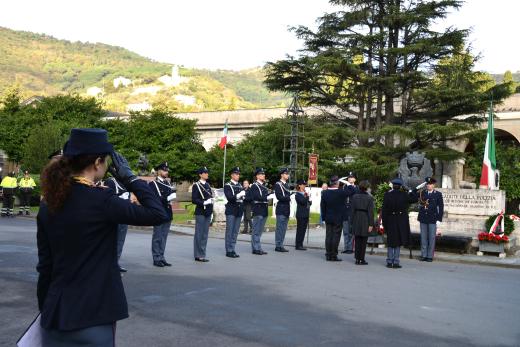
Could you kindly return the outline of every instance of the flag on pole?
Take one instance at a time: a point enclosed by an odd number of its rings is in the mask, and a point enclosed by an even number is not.
[[[228,130],[227,119],[224,127],[222,136],[220,140],[219,146],[222,150],[223,149],[225,148],[228,141]]]
[[[493,113],[492,102],[491,104],[488,119],[488,125],[486,141],[482,168],[480,182],[480,189],[496,189],[496,184],[495,180],[496,172],[496,156],[495,149],[493,117]]]

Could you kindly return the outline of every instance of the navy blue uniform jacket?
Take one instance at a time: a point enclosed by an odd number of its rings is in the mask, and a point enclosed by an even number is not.
[[[163,180],[157,179],[148,183],[150,187],[160,199],[164,209],[168,216],[168,221],[171,221],[173,217],[173,213],[172,208],[170,203],[167,199],[169,195],[175,192],[174,188],[170,185],[168,181]]]
[[[281,181],[278,181],[275,185],[275,189],[274,189],[276,197],[278,201],[276,207],[275,214],[284,216],[289,217],[290,213],[290,209],[291,193],[288,184]]]
[[[422,193],[422,198],[429,200],[428,208],[424,208],[421,204],[419,207],[418,219],[420,223],[430,224],[434,224],[438,221],[442,222],[444,207],[442,193],[438,191],[434,190],[429,195],[425,189]]]
[[[80,184],[73,184],[63,208],[55,214],[50,213],[45,202],[41,203],[37,219],[38,272],[37,295],[41,318],[41,327],[68,331],[111,323],[128,317],[127,304],[117,260],[117,224],[152,225],[163,223],[167,216],[160,202],[145,182],[137,179],[130,187],[142,205],[133,204],[118,197],[111,188],[91,187]]]
[[[303,193],[298,191],[295,195],[295,199],[297,204],[296,214],[296,218],[309,218],[309,213],[310,207],[312,203],[313,202],[309,201],[309,197],[305,197]]]
[[[204,205],[204,201],[213,197],[213,193],[210,186],[208,182],[203,183],[199,181],[193,184],[192,189],[192,203],[196,205],[195,211],[195,215],[199,215],[210,216],[213,212],[213,204]]]
[[[340,189],[330,188],[323,191],[321,198],[321,208],[323,219],[326,223],[331,224],[342,224],[344,219],[346,199],[348,194],[346,190]]]
[[[247,200],[251,202],[252,206],[252,213],[253,217],[256,216],[261,216],[268,217],[268,202],[267,197],[269,193],[268,189],[263,185],[257,182],[254,182],[247,191],[246,196]]]
[[[225,208],[225,215],[232,215],[240,218],[243,214],[243,204],[240,198],[237,201],[236,195],[242,191],[243,189],[242,185],[238,183],[234,184],[233,182],[228,182],[224,187],[224,193],[226,197],[227,201]]]

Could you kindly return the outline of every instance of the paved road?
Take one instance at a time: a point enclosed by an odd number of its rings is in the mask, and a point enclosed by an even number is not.
[[[177,235],[170,236],[166,254],[173,267],[162,269],[151,267],[150,234],[133,231],[128,236],[122,263],[131,270],[124,278],[131,318],[118,323],[117,341],[120,346],[376,346],[520,346],[520,270],[437,262],[427,264],[405,259],[401,270],[386,270],[382,256],[368,256],[369,266],[354,266],[350,255],[341,263],[324,262],[322,251],[314,250],[284,254],[271,252],[266,256],[251,255],[248,243],[239,243],[238,248],[241,258],[231,259],[222,256],[223,240],[209,239],[208,254],[212,262],[205,264],[195,263],[192,259],[192,237]],[[33,220],[19,219],[9,220],[1,219],[0,225],[0,346],[11,346],[36,312],[35,290],[36,274],[35,224]]]

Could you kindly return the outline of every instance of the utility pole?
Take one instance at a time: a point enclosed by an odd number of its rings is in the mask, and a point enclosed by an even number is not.
[[[305,163],[304,159],[306,155],[304,141],[304,111],[299,102],[297,94],[293,99],[287,111],[287,120],[290,125],[290,134],[284,136],[284,164],[285,162],[285,153],[289,153],[289,165],[287,166],[290,174],[289,183],[294,186],[298,178],[303,178],[304,174],[304,167]],[[289,148],[285,148],[287,143],[289,144]]]

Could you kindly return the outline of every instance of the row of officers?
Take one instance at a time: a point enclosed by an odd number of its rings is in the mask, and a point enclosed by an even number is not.
[[[437,228],[441,225],[443,214],[443,195],[435,189],[435,178],[427,177],[424,183],[413,189],[408,191],[403,188],[403,181],[399,178],[392,179],[389,191],[385,194],[379,222],[374,215],[375,206],[368,181],[362,181],[358,186],[356,175],[351,171],[348,176],[341,178],[334,176],[330,179],[328,189],[322,191],[320,208],[322,218],[326,225],[325,249],[327,261],[342,261],[338,256],[338,248],[342,233],[344,238],[344,253],[355,253],[356,265],[366,265],[365,252],[368,238],[378,226],[387,234],[388,251],[387,268],[400,268],[400,247],[409,245],[410,238],[410,229],[408,211],[410,204],[419,202],[419,218],[421,234],[421,260],[429,262],[433,261]],[[230,172],[230,181],[224,185],[224,192],[227,202],[225,208],[226,221],[225,242],[226,257],[239,258],[235,246],[244,214],[245,206],[251,206],[252,220],[251,247],[253,255],[264,255],[268,253],[262,248],[261,238],[268,216],[268,204],[275,196],[278,201],[276,205],[275,251],[283,253],[289,252],[284,245],[289,220],[291,196],[295,193],[297,226],[295,242],[295,250],[306,250],[303,244],[309,223],[311,196],[303,179],[297,182],[295,191],[288,185],[289,173],[287,167],[279,170],[280,179],[274,185],[272,192],[265,186],[265,172],[263,168],[257,168],[254,174],[255,181],[246,188],[240,184],[240,167],[234,167]],[[205,166],[197,171],[200,179],[192,185],[192,202],[195,206],[194,260],[200,262],[207,262],[206,249],[215,200],[214,192],[208,182],[209,172]],[[172,212],[170,203],[176,197],[175,190],[168,181],[168,164],[164,163],[155,168],[158,174],[157,179],[149,184],[157,193],[170,217]],[[154,227],[152,242],[153,265],[160,267],[171,266],[164,257],[165,246],[171,222],[167,222]]]
[[[20,203],[18,214],[21,215],[30,215],[30,203],[36,183],[27,170],[25,171],[23,177],[17,180],[16,172],[12,171],[0,181],[0,187],[2,191],[2,202],[1,217],[14,217],[14,202],[17,191],[19,191]]]

